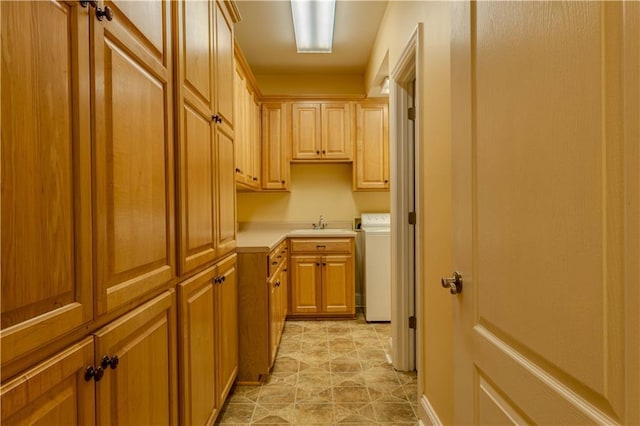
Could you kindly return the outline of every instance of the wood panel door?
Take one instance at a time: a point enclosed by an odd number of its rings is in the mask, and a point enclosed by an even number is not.
[[[322,306],[323,312],[330,313],[355,313],[355,308],[354,297],[355,291],[353,263],[353,255],[328,255],[322,257]]]
[[[316,103],[292,103],[292,160],[315,160],[321,158],[321,136],[322,132],[321,121],[321,111],[320,104]]]
[[[640,5],[620,2],[527,2],[521,3],[475,2],[455,4],[452,59],[454,266],[463,276],[463,292],[451,297],[454,306],[455,378],[455,424],[639,424],[640,418],[638,402],[640,382],[638,269],[640,168],[639,139]]]
[[[93,379],[85,380],[85,369],[94,363],[93,338],[87,338],[82,341],[69,347],[64,351],[37,365],[15,379],[2,385],[0,391],[1,421],[2,425],[22,425],[27,424],[50,425],[95,425],[95,391],[96,383]]]
[[[237,255],[233,254],[218,264],[218,272],[219,282],[215,289],[215,308],[214,308],[216,328],[215,332],[217,348],[216,352],[218,361],[217,368],[218,403],[221,407],[233,385],[238,372],[238,293],[237,270]]]
[[[0,22],[2,49],[1,78],[1,120],[2,136],[1,159],[2,178],[1,199],[1,357],[3,366],[20,356],[51,341],[91,320],[93,315],[92,292],[91,203],[90,170],[91,166],[89,37],[89,11],[77,2],[0,2]]]
[[[290,313],[317,313],[322,312],[321,285],[320,262],[322,257],[311,255],[296,255],[291,257],[291,285],[290,292],[291,296],[290,303]]]
[[[177,424],[178,417],[176,355],[175,294],[172,290],[166,292],[106,326],[95,333],[95,364],[99,365],[105,355],[110,357],[117,356],[119,361],[116,369],[106,368],[102,380],[97,384],[96,400],[98,425],[157,425]]]
[[[353,160],[354,131],[354,121],[353,104],[349,103],[323,103],[321,106],[322,135],[321,133],[321,154],[323,159],[332,160]]]
[[[178,184],[177,188],[179,208],[178,227],[179,241],[178,254],[180,275],[182,275],[214,260],[216,256],[215,237],[215,211],[214,194],[215,171],[214,132],[212,122],[214,111],[214,95],[213,84],[214,54],[213,3],[207,2],[181,1],[173,3],[176,19],[177,56],[176,69],[178,83],[176,87],[178,139]]]
[[[215,370],[218,356],[215,349],[215,331],[214,312],[215,300],[214,281],[216,277],[216,268],[212,267],[202,272],[178,286],[178,315],[180,362],[179,378],[180,382],[180,424],[189,425],[211,424],[217,415],[220,408],[218,397],[219,392],[216,386]]]
[[[113,21],[91,19],[92,30],[94,83],[92,87],[94,135],[95,139],[94,166],[94,219],[97,308],[100,314],[122,306],[147,293],[161,289],[175,276],[173,153],[174,149],[171,35],[171,14],[169,2],[152,1],[146,2],[114,1],[109,3],[114,13]]]
[[[231,17],[226,12],[225,2],[221,0],[215,0],[215,73],[214,73],[216,97],[216,113],[223,121],[217,126],[222,126],[225,132],[233,139],[234,123],[234,78],[235,74],[234,57],[234,43],[233,22]]]
[[[220,258],[233,251],[236,247],[236,199],[235,184],[234,161],[234,140],[222,130],[222,126],[215,129],[216,168],[215,172],[216,194],[216,230],[215,235],[216,241],[217,257]]]
[[[355,177],[353,190],[384,190],[389,189],[389,155],[388,106],[384,104],[358,104],[357,109],[356,154],[354,169]]]
[[[269,290],[269,313],[268,317],[269,329],[269,365],[272,366],[275,361],[278,347],[278,327],[280,320],[281,313],[280,312],[280,306],[282,302],[281,289],[278,284],[280,275],[278,272],[267,283]]]
[[[262,188],[268,190],[288,190],[290,177],[290,159],[289,148],[290,134],[288,130],[289,126],[290,114],[289,104],[281,103],[262,103],[262,131],[261,135],[262,141]]]

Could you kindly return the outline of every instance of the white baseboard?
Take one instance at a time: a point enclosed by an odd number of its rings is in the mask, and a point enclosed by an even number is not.
[[[419,408],[420,414],[420,422],[423,426],[425,424],[422,420],[428,421],[430,425],[435,426],[442,426],[443,424],[440,420],[436,412],[425,395],[423,394],[420,400]]]

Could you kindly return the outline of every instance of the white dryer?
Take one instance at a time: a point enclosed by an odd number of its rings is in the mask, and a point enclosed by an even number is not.
[[[390,213],[362,213],[361,218],[361,235],[362,263],[363,275],[364,311],[366,321],[391,321],[391,259],[390,236]]]

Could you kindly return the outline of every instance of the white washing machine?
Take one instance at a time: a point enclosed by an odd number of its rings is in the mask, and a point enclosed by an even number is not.
[[[364,311],[366,321],[391,321],[391,278],[390,213],[362,213],[361,218],[361,236],[362,240],[360,246],[362,250],[362,273],[364,300]]]

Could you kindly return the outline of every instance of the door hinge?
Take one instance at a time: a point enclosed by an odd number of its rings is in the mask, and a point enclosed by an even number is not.
[[[416,217],[416,212],[409,212],[408,216],[408,220],[409,224],[414,225],[415,225],[417,220]]]
[[[415,107],[409,107],[408,110],[408,119],[414,121],[416,117],[416,111]]]
[[[414,329],[416,329],[416,317],[414,316],[410,316],[409,319],[409,328]]]

